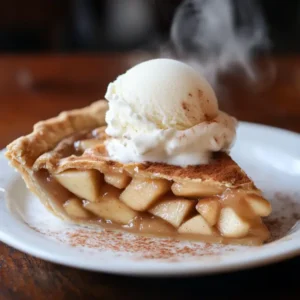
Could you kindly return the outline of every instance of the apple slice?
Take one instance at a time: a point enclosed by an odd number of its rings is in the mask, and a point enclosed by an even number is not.
[[[253,211],[253,212],[259,216],[264,217],[268,216],[271,212],[272,211],[271,206],[271,205],[267,200],[260,196],[256,194],[248,194],[245,198],[246,201]]]
[[[215,231],[213,229],[206,221],[201,215],[197,215],[192,218],[181,225],[178,230],[179,233],[192,234],[212,235],[216,234],[215,233]]]
[[[146,211],[151,206],[162,196],[169,190],[170,186],[170,182],[166,180],[162,179],[150,179],[139,177],[134,177],[130,183],[120,196],[120,200],[124,202],[128,206],[137,211]]]
[[[230,207],[235,211],[237,215],[244,219],[249,221],[257,219],[257,215],[252,209],[246,200],[246,194],[244,191],[240,190],[229,190],[228,192],[226,191],[223,195],[223,196],[221,200],[222,204],[222,206],[226,207]]]
[[[104,174],[104,179],[107,183],[112,185],[117,188],[122,189],[126,187],[129,183],[131,179],[131,177],[124,173],[108,173]]]
[[[209,198],[205,199],[201,199],[196,206],[196,210],[203,216],[210,226],[214,226],[217,223],[219,216],[221,208],[221,206],[218,198]]]
[[[134,211],[119,200],[118,197],[121,191],[111,186],[106,185],[103,189],[104,191],[102,198],[101,196],[99,202],[89,202],[85,204],[85,208],[93,213],[98,216],[106,220],[106,221],[110,221],[124,225],[128,224],[136,217],[138,213]]]
[[[221,193],[224,189],[220,187],[211,183],[203,182],[181,181],[183,182],[175,182],[173,183],[171,188],[173,193],[177,196],[190,197],[207,197],[215,195]]]
[[[83,219],[87,219],[91,218],[91,214],[83,208],[83,205],[81,200],[77,198],[72,198],[65,202],[63,206],[67,214],[72,217]]]
[[[152,207],[149,211],[152,214],[163,219],[171,224],[175,227],[179,227],[188,214],[191,212],[195,204],[196,203],[192,200],[188,200],[183,198],[179,198],[172,196],[174,197],[169,197],[161,201],[157,204]]]
[[[74,194],[80,198],[93,202],[97,201],[100,194],[100,189],[103,181],[103,177],[101,173],[95,170],[69,170],[58,174],[52,175],[61,185]]]
[[[221,209],[220,215],[218,223],[218,227],[221,234],[226,237],[239,238],[246,236],[248,234],[250,227],[249,223],[247,222],[239,216],[233,208],[229,207],[224,207],[226,208]]]
[[[139,230],[141,233],[158,234],[169,234],[176,233],[175,229],[169,224],[166,222],[158,218],[152,217],[142,217],[140,221],[139,222]]]

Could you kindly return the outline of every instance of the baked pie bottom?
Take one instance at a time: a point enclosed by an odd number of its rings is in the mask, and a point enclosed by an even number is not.
[[[136,233],[203,241],[214,243],[257,245],[261,244],[269,238],[269,232],[261,218],[270,215],[271,205],[263,197],[252,181],[226,153],[215,153],[211,163],[207,165],[189,166],[185,168],[158,163],[135,163],[123,164],[110,160],[105,148],[105,141],[109,138],[105,133],[105,113],[107,109],[107,102],[102,100],[82,109],[65,112],[55,118],[36,124],[32,133],[15,141],[8,146],[6,155],[11,162],[21,173],[29,189],[37,195],[50,211],[63,219],[82,224],[129,231]]]

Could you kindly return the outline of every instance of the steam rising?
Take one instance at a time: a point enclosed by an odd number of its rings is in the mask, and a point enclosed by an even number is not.
[[[238,66],[242,67],[250,78],[254,79],[256,74],[252,62],[253,57],[257,50],[266,50],[269,45],[266,28],[263,17],[257,4],[254,0],[239,0],[235,1],[231,0],[186,0],[180,5],[175,14],[171,30],[171,37],[172,51],[164,49],[163,56],[174,56],[188,63],[197,69],[209,80],[212,85],[216,84],[218,72],[227,71],[234,67]]]

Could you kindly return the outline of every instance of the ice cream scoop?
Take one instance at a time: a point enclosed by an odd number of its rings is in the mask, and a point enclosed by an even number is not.
[[[121,97],[131,108],[136,113],[152,122],[162,129],[172,128],[181,129],[185,129],[204,121],[208,118],[214,118],[218,113],[218,103],[214,92],[208,82],[202,76],[189,66],[179,61],[168,59],[156,59],[141,63],[129,70],[123,75],[119,76],[116,81],[110,84],[108,92],[106,96],[108,100],[114,95]]]
[[[213,151],[227,150],[234,139],[236,123],[235,119],[218,110],[218,103],[214,91],[206,80],[191,67],[181,62],[170,59],[156,59],[141,63],[117,78],[114,82],[109,84],[105,97],[109,102],[109,109],[106,115],[107,128],[106,133],[111,136],[106,145],[109,154],[113,159],[123,162],[143,162],[147,161],[160,162],[182,166],[208,163]]]

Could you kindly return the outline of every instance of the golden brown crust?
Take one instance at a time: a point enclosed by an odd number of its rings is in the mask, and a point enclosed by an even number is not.
[[[60,142],[54,150],[44,154],[38,158],[33,167],[36,170],[47,169],[52,173],[59,173],[69,169],[77,168],[78,169],[96,169],[103,173],[112,172],[123,172],[124,170],[129,173],[147,177],[163,178],[168,180],[179,181],[185,180],[194,181],[213,181],[214,183],[228,187],[238,187],[243,186],[254,187],[252,180],[244,172],[231,158],[228,154],[220,152],[215,154],[211,163],[206,165],[190,166],[184,168],[176,166],[159,163],[145,162],[147,163],[133,163],[123,164],[109,159],[105,150],[104,143],[106,137],[98,138],[102,144],[89,149],[79,156],[75,155],[70,155],[68,148],[70,147],[74,150],[73,144],[76,139],[74,135]]]
[[[169,165],[161,163],[152,163],[140,164],[139,166],[140,170],[149,174],[161,174],[164,178],[169,179],[174,179],[178,180],[182,179],[199,180],[204,181],[208,180],[226,184],[230,187],[233,186],[240,186],[246,184],[252,183],[251,179],[247,176],[243,170],[233,161],[229,155],[223,152],[215,153],[213,160],[210,164],[204,165],[188,166],[184,168],[177,166]]]
[[[16,161],[25,166],[31,168],[37,158],[42,154],[54,148],[59,141],[70,135],[82,130],[90,130],[105,124],[105,114],[107,110],[107,102],[104,100],[100,100],[87,107],[62,113],[57,117],[44,121],[42,121],[34,125],[33,131],[31,134],[19,138],[8,145],[6,155],[8,159]]]
[[[77,168],[80,169],[96,169],[103,173],[106,173],[110,171],[117,172],[127,171],[129,173],[139,174],[139,176],[162,178],[169,180],[178,181],[186,180],[193,181],[214,181],[214,182],[227,187],[249,186],[254,188],[253,182],[237,164],[232,160],[228,154],[224,153],[220,154],[216,159],[213,164],[197,166],[189,166],[185,168],[158,163],[147,163],[143,164],[139,163],[122,164],[118,162],[111,161],[104,157],[92,155],[88,152],[79,157],[74,155],[62,159],[58,162],[54,163],[50,160],[44,161],[39,160],[39,164],[35,165],[36,169],[39,169],[44,167],[54,173],[59,173],[69,169]]]

